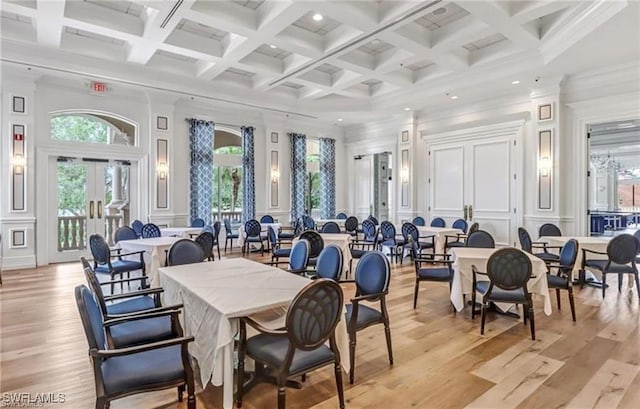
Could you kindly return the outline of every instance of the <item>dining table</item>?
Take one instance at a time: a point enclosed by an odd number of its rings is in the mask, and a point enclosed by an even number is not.
[[[285,312],[287,307],[302,288],[312,281],[306,278],[274,267],[243,258],[233,258],[210,262],[206,262],[168,267],[163,267],[158,270],[159,284],[164,288],[162,305],[184,304],[184,312],[181,318],[185,335],[194,337],[194,342],[189,345],[189,352],[197,360],[200,370],[200,378],[203,388],[210,382],[216,386],[223,386],[223,408],[228,409],[233,407],[234,383],[234,342],[239,329],[239,318],[264,314],[270,311]],[[336,328],[336,341],[343,369],[349,372],[349,342],[346,324],[346,316],[343,315]]]
[[[282,227],[282,223],[273,222],[275,223],[260,223],[261,227],[261,234],[266,236],[268,231],[268,227],[272,227],[277,234]],[[238,227],[238,243],[241,248],[243,246],[247,236],[244,224],[240,224]]]
[[[419,238],[424,238],[434,236],[435,254],[445,254],[445,248],[446,236],[456,236],[465,233],[461,230],[456,228],[446,227],[416,226],[419,234]],[[397,239],[402,238],[402,224],[396,225]]]
[[[353,238],[350,234],[342,233],[319,233],[323,240],[325,248],[328,244],[333,244],[337,246],[341,249],[343,256],[343,260],[342,279],[346,278],[349,271],[349,267],[352,259],[351,250],[350,252],[351,245]],[[292,246],[298,241],[298,238],[293,240]],[[357,260],[353,267],[354,269],[357,264]]]
[[[169,236],[186,238],[190,238],[203,232],[203,227],[167,227],[159,229],[161,232],[161,236]]]
[[[486,273],[487,263],[491,255],[499,249],[491,248],[456,247],[451,249],[453,264],[453,277],[451,287],[450,299],[457,311],[461,311],[464,307],[464,295],[473,293],[473,277],[472,266],[475,265],[479,272]],[[529,253],[524,252],[532,262],[532,275],[527,284],[528,289],[535,297],[541,297],[543,301],[544,311],[546,315],[551,315],[552,309],[547,280],[547,268],[545,262],[541,259]],[[506,312],[514,304],[509,304],[495,303],[497,307]],[[488,280],[487,276],[481,276],[481,280]]]
[[[569,239],[575,239],[578,244],[578,249],[577,256],[573,271],[573,279],[578,282],[582,282],[583,279],[586,284],[591,284],[597,287],[601,286],[601,280],[594,275],[592,271],[586,271],[585,276],[581,277],[581,273],[583,262],[583,249],[606,253],[607,247],[612,237],[576,236],[543,236],[539,238],[538,242],[544,242],[551,246],[555,246],[562,247]],[[588,259],[607,259],[606,254],[601,254],[587,253]]]
[[[145,263],[146,274],[149,278],[150,287],[158,287],[157,274],[159,268],[165,265],[166,257],[166,253],[173,243],[181,239],[181,237],[166,236],[164,237],[144,238],[128,240],[124,240],[117,242],[115,248],[120,248],[125,252],[131,252],[144,251],[143,255]]]

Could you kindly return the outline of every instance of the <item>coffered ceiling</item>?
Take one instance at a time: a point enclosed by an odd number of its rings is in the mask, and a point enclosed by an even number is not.
[[[317,115],[342,111],[367,111],[401,106],[421,95],[443,94],[453,85],[472,85],[496,75],[548,64],[629,5],[624,1],[325,1],[235,0],[231,1],[189,0],[168,1],[152,0],[121,1],[117,0],[2,0],[2,60],[9,64],[27,64],[64,71],[88,73],[108,79],[151,84],[158,88],[177,89],[198,95],[214,95],[219,98]]]

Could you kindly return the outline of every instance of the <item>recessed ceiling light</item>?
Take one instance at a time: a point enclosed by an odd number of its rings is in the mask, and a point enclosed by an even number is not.
[[[516,85],[520,83],[520,81],[518,80],[514,80],[513,82],[512,80],[512,85]]]
[[[273,49],[275,49],[278,47],[276,45],[272,44],[270,44],[269,47]]]
[[[446,13],[447,11],[448,10],[444,7],[441,7],[433,11],[433,14],[436,15],[441,15]]]
[[[451,99],[454,100],[458,99],[458,96],[457,95],[453,95],[452,94]]]
[[[342,118],[338,118],[337,120],[338,122],[342,122],[344,120]]]
[[[405,107],[404,109],[405,111],[409,111],[412,109],[409,107]]]
[[[314,21],[319,21],[323,20],[323,16],[321,14],[317,13],[315,14],[314,14],[312,18],[313,18]]]

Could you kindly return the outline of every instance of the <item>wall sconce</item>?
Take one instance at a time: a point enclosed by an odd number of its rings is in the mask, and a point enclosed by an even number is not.
[[[403,167],[400,173],[400,178],[403,183],[408,182],[409,180],[409,171],[408,167]]]
[[[22,175],[24,170],[24,166],[26,165],[26,160],[23,155],[19,154],[15,154],[17,155],[14,155],[11,162],[13,167],[14,174],[18,175]]]
[[[278,182],[278,181],[280,177],[279,169],[275,168],[271,170],[271,181],[274,182]]]
[[[166,163],[167,162],[159,162],[156,169],[158,169],[157,170],[160,180],[162,180],[166,179],[166,176],[168,171],[168,167]]]
[[[552,164],[550,158],[546,156],[545,156],[541,158],[540,159],[538,165],[539,170],[542,177],[548,177],[550,171],[552,167]]]

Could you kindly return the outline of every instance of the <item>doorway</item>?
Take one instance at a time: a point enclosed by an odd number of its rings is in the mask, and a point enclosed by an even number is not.
[[[129,224],[131,162],[125,161],[113,161],[91,158],[52,157],[50,165],[50,200],[52,212],[50,220],[55,220],[57,227],[50,229],[49,252],[51,262],[77,261],[79,257],[90,257],[89,238],[92,234],[101,234],[110,245],[114,245],[114,234],[118,227]]]

